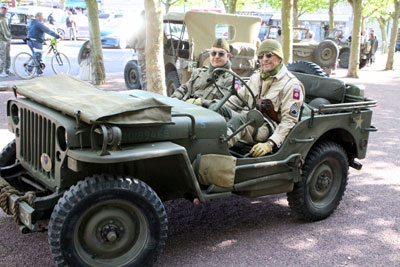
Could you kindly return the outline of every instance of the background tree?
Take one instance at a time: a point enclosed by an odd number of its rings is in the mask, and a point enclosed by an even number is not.
[[[391,20],[395,10],[393,0],[389,1],[375,0],[369,0],[366,4],[364,10],[364,15],[369,18],[369,21],[377,20],[381,32],[383,53],[387,53],[387,34],[386,29],[387,25]]]
[[[159,94],[166,95],[165,76],[164,62],[163,55],[163,22],[161,6],[161,0],[144,0],[144,4],[146,12],[146,49],[145,47],[146,55],[146,69],[147,91],[154,92]]]
[[[161,2],[164,6],[165,7],[165,11],[166,15],[168,13],[170,8],[172,7],[170,6],[176,6],[181,5],[186,1],[182,0],[161,0]]]
[[[351,77],[358,78],[359,62],[360,52],[361,22],[362,18],[363,2],[362,0],[347,0],[352,7],[353,11],[353,20],[352,39],[350,51],[349,67],[348,68],[347,77]]]
[[[104,84],[106,77],[103,56],[102,48],[101,44],[99,24],[98,17],[98,5],[96,0],[85,0],[87,8],[88,14],[89,29],[90,37],[92,72],[96,85]]]
[[[293,0],[282,0],[281,9],[281,20],[282,24],[281,28],[282,36],[282,45],[284,57],[283,61],[285,65],[286,64],[290,63],[292,60],[292,53],[293,39],[292,35],[293,30],[292,25],[293,4]]]
[[[395,44],[396,44],[398,28],[399,23],[400,11],[400,0],[394,0],[394,8],[395,12],[393,14],[393,21],[390,38],[391,42],[390,43],[389,51],[386,64],[385,70],[394,70],[393,66],[394,64]]]
[[[346,0],[329,0],[329,6],[328,10],[329,18],[329,28],[332,29],[335,27],[334,22],[334,8],[339,2],[343,2]]]
[[[223,6],[224,4],[225,12],[231,14],[236,14],[237,10],[242,8],[244,5],[246,1],[244,0],[222,0]]]
[[[66,9],[65,8],[65,1],[67,0],[60,0],[61,11],[62,10]]]

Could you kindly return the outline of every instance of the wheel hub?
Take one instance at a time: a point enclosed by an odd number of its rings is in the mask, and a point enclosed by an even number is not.
[[[116,223],[115,224],[113,220],[110,220],[109,222],[98,228],[98,230],[100,234],[101,239],[100,239],[102,243],[115,243],[115,242],[120,240],[122,237],[124,233],[122,225]]]
[[[316,186],[316,189],[319,191],[323,191],[329,188],[329,186],[331,182],[331,178],[325,173],[324,173],[320,175],[319,175]]]

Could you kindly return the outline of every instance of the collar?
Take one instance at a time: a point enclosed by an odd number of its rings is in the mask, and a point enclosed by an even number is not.
[[[283,67],[283,63],[281,62],[276,68],[271,71],[267,73],[263,73],[261,70],[261,78],[264,80],[268,79],[267,78],[275,76],[282,68]]]

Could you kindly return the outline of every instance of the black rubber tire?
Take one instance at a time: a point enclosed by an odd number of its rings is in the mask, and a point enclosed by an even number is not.
[[[124,77],[125,83],[127,88],[132,89],[141,89],[140,76],[140,74],[138,66],[137,61],[133,60],[129,60],[131,61],[128,61],[124,69]]]
[[[4,147],[0,153],[0,167],[3,167],[11,165],[15,163],[16,159],[16,144],[15,139],[8,144]]]
[[[181,84],[179,79],[178,74],[176,71],[170,71],[166,76],[166,83],[167,95],[170,96],[173,94],[176,89],[180,87]]]
[[[350,50],[346,49],[347,50],[342,51],[339,56],[339,65],[342,69],[343,68],[347,69],[349,65],[350,54]]]
[[[326,73],[323,71],[321,67],[314,63],[306,61],[295,61],[295,62],[288,64],[287,67],[288,70],[291,71],[308,74],[317,76],[322,77],[327,77]]]
[[[48,236],[51,252],[57,266],[146,266],[154,263],[163,249],[167,238],[168,226],[167,216],[163,204],[155,192],[143,182],[129,177],[108,175],[95,175],[79,182],[64,193],[55,207],[50,219]],[[108,233],[114,234],[114,239],[110,241]]]
[[[306,158],[303,168],[302,180],[296,183],[292,192],[287,193],[287,199],[292,210],[297,214],[299,218],[309,221],[315,221],[324,219],[330,216],[338,206],[344,194],[348,179],[348,158],[344,149],[336,143],[330,142],[325,142],[318,144],[312,148]]]
[[[79,65],[83,62],[82,61],[90,57],[91,50],[90,45],[90,40],[88,40],[84,42],[79,51],[78,56],[78,63]]]
[[[319,66],[324,67],[332,67],[336,62],[338,57],[339,51],[338,46],[331,40],[325,40],[318,44],[314,51],[314,60]]]
[[[367,65],[369,59],[360,59],[359,68],[360,69],[361,69]]]

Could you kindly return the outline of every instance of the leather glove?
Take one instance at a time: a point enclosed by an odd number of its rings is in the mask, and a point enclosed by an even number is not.
[[[258,143],[252,147],[251,151],[250,149],[250,154],[254,157],[260,157],[272,152],[273,148],[271,144],[268,142],[264,142],[266,143]]]
[[[202,102],[201,98],[190,98],[186,100],[186,102],[197,105],[198,106],[202,106]]]

